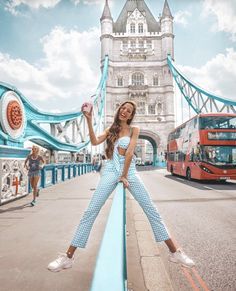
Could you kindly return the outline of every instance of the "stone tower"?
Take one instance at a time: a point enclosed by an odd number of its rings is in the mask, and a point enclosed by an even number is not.
[[[140,127],[140,138],[150,141],[154,150],[154,160],[158,160],[163,153],[166,147],[167,137],[168,133],[174,128],[174,103],[173,80],[167,64],[167,53],[174,57],[174,51],[173,42],[174,38],[173,29],[173,18],[167,0],[165,0],[163,10],[158,20],[156,20],[144,0],[127,0],[116,22],[113,20],[109,6],[108,0],[106,0],[101,20],[101,62],[102,66],[105,55],[109,55],[109,72],[107,84],[106,107],[106,126],[110,125],[114,116],[114,111],[120,103],[126,100],[132,100],[136,102],[138,107],[134,123]]]

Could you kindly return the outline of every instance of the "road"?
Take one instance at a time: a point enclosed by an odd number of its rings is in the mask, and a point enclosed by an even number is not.
[[[223,185],[218,183],[208,183],[206,184],[194,181],[190,182],[180,177],[172,176],[164,169],[141,172],[139,173],[149,191],[151,196],[159,210],[173,238],[196,263],[196,267],[192,270],[182,268],[175,264],[170,264],[167,259],[168,252],[166,248],[165,244],[160,244],[161,254],[167,271],[171,279],[174,290],[208,290],[221,291],[236,290],[236,202],[236,183],[230,182]]]
[[[91,283],[97,255],[112,200],[112,196],[107,201],[96,221],[86,249],[77,251],[76,261],[72,269],[56,274],[49,272],[46,268],[48,263],[56,257],[58,251],[65,251],[77,225],[90,200],[99,178],[98,174],[91,173],[42,190],[36,206],[30,207],[31,195],[21,199],[2,206],[0,210],[0,266],[1,291],[30,291],[49,290],[62,291],[66,290],[87,291]],[[236,213],[235,208],[236,183],[218,184],[205,184],[194,182],[189,182],[182,178],[170,176],[163,168],[150,171],[143,171],[139,173],[159,210],[172,236],[190,257],[196,261],[196,268],[189,270],[167,261],[168,251],[164,243],[158,244],[160,255],[174,290],[179,291],[201,290],[236,291],[235,240]],[[147,277],[143,276],[139,264],[141,260],[137,249],[130,238],[134,231],[129,227],[131,219],[128,226],[130,246],[128,253],[133,259],[128,261],[135,264],[128,264],[128,268],[133,267],[134,276],[127,279],[134,284],[129,289],[158,291],[146,287],[153,282],[147,282]],[[131,213],[127,213],[127,218],[132,217]],[[132,201],[128,198],[128,205]],[[146,242],[144,238],[144,246]]]

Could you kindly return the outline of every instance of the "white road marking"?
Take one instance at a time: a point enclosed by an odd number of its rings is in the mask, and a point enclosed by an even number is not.
[[[204,188],[217,191],[217,190],[211,187],[205,186],[203,186]]]
[[[185,182],[185,179],[177,177],[176,179],[180,180]]]

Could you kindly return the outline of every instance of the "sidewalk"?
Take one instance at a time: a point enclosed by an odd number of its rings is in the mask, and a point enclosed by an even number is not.
[[[128,278],[128,289],[134,291],[171,291],[173,290],[170,279],[166,271],[159,252],[158,245],[155,241],[151,227],[144,213],[141,208],[131,195],[127,193],[127,233],[128,231],[127,240]]]
[[[41,190],[39,198],[35,207],[30,207],[31,195],[0,207],[0,230],[1,234],[0,245],[0,272],[1,290],[6,291],[74,291],[87,291],[90,287],[98,251],[112,201],[111,197],[102,209],[95,223],[86,249],[79,249],[76,254],[76,261],[72,269],[57,273],[49,272],[46,268],[49,262],[55,259],[58,252],[65,252],[69,244],[76,227],[91,198],[93,191],[89,189],[96,188],[99,175],[90,173],[51,187]],[[150,228],[141,209],[127,193],[127,228],[128,286],[129,290],[140,291],[172,290],[167,276],[159,256],[157,246],[153,240]]]
[[[111,203],[111,199],[109,199],[100,214],[96,222],[86,249],[79,249],[76,254],[76,261],[72,269],[57,273],[49,272],[46,268],[49,262],[56,258],[58,252],[65,252],[71,240],[72,236],[79,221],[91,198],[93,192],[89,188],[95,188],[98,179],[98,175],[92,174],[87,174],[42,190],[39,198],[35,207],[28,207],[27,203],[33,199],[31,195],[27,197],[2,206],[0,209],[0,230],[1,234],[0,245],[0,273],[1,291],[65,291],[69,290],[84,291],[89,290],[90,284],[92,278],[97,255]]]

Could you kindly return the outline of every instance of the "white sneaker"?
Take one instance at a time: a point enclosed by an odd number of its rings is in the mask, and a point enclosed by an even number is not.
[[[51,271],[55,272],[62,271],[60,270],[71,268],[74,262],[74,257],[70,258],[64,253],[60,253],[57,259],[53,261],[48,265],[48,269]]]
[[[169,256],[169,261],[176,263],[179,263],[187,267],[191,267],[195,266],[195,264],[193,260],[189,258],[186,254],[179,249],[174,253],[171,253]]]

